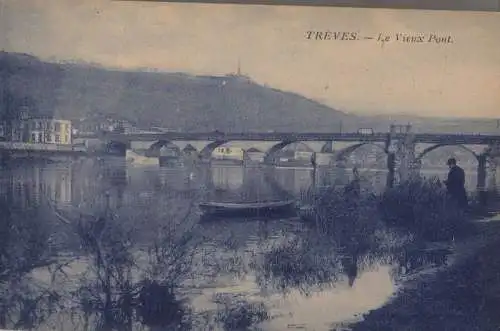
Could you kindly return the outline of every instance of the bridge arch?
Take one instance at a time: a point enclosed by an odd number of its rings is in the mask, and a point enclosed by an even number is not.
[[[441,144],[437,144],[429,147],[423,150],[421,153],[416,156],[415,160],[419,163],[420,163],[424,156],[430,152],[439,148],[447,146],[455,146],[460,148],[468,152],[474,156],[477,161],[479,161],[480,157],[478,154],[471,149],[461,144],[448,144],[445,143]]]
[[[227,140],[217,140],[212,142],[211,142],[204,147],[200,152],[199,154],[202,159],[210,159],[212,155],[212,154],[216,148],[221,146],[231,141]]]
[[[317,152],[326,153],[330,147],[331,142],[325,142],[318,151],[313,148],[306,142],[299,140],[287,140],[278,143],[274,145],[269,149],[265,153],[263,160],[265,164],[271,164],[275,163],[276,153],[284,149],[285,147],[295,143],[299,143],[304,145],[311,152]]]
[[[387,154],[387,152],[384,146],[370,142],[361,142],[363,143],[358,143],[354,145],[345,148],[337,152],[336,156],[335,157],[336,161],[345,161],[346,158],[354,152],[354,151],[363,146],[368,145],[374,146],[380,149],[385,153]]]

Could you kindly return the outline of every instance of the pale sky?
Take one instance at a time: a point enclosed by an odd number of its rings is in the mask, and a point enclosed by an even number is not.
[[[257,82],[274,88],[298,93],[337,109],[352,113],[401,113],[430,116],[500,117],[500,12],[464,12],[345,8],[196,4],[62,0],[0,0],[0,49],[31,54],[48,60],[79,60],[97,63],[107,66],[132,68],[147,67],[168,71],[215,75],[235,72],[240,58],[242,72]],[[340,41],[306,40],[305,35],[307,30],[326,31],[354,31],[363,36],[377,37],[379,31],[393,36],[396,32],[451,35],[454,40],[454,44],[404,44],[400,42],[389,42],[383,46],[374,40]]]

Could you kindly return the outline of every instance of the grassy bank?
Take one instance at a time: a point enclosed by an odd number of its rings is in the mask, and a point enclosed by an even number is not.
[[[500,257],[498,253],[500,249],[500,227],[497,223],[483,226],[483,234],[477,239],[481,242],[488,242],[476,251],[469,252],[468,256],[454,266],[432,277],[420,280],[402,290],[395,299],[385,306],[366,315],[364,321],[352,326],[352,331],[398,330],[396,331],[443,330],[464,331],[479,330],[483,331],[498,330],[500,325],[500,316],[497,311],[500,306]]]

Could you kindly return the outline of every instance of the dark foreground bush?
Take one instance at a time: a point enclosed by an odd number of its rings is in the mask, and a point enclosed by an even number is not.
[[[163,284],[157,281],[151,280],[144,280],[139,284],[138,293],[139,293],[135,303],[137,314],[144,325],[166,327],[174,325],[179,329],[187,313],[187,309],[182,301],[177,299],[174,291],[175,289],[173,285]]]
[[[420,239],[434,241],[451,239],[463,223],[465,219],[464,214],[449,197],[445,188],[437,178],[428,179],[417,177],[413,178],[385,191],[380,197],[379,211],[382,219],[387,225],[402,230],[411,232]]]

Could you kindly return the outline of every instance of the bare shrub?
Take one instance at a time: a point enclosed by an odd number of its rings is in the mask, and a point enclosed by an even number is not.
[[[50,266],[56,263],[57,259],[51,248],[52,225],[43,215],[43,206],[38,205],[30,206],[19,206],[15,204],[7,197],[2,196],[0,200],[0,328],[34,328],[53,313],[59,301],[59,296],[47,287],[36,285],[30,280],[30,274],[36,269]]]
[[[167,212],[163,213],[169,216],[163,225],[152,224],[156,231],[149,232],[145,238],[137,233],[144,225],[144,221],[132,222],[139,215],[128,213],[124,217],[109,210],[104,216],[84,219],[80,218],[76,230],[83,250],[89,259],[87,271],[78,290],[74,293],[87,324],[91,321],[96,329],[107,329],[132,330],[134,321],[139,320],[145,325],[153,327],[173,327],[179,330],[187,325],[185,316],[188,312],[185,303],[177,299],[175,291],[191,269],[191,261],[195,244],[189,231],[175,225],[190,217],[191,207],[190,203],[185,214],[177,213],[173,215]],[[146,237],[149,241],[149,245],[145,245]]]
[[[76,230],[80,238],[83,250],[89,258],[88,269],[80,287],[74,294],[81,305],[85,319],[96,313],[99,313],[98,328],[110,328],[118,326],[130,329],[132,321],[132,299],[133,295],[132,272],[135,262],[130,251],[131,247],[130,234],[116,224],[116,220],[110,217],[99,217],[94,220],[80,220],[77,225]]]

